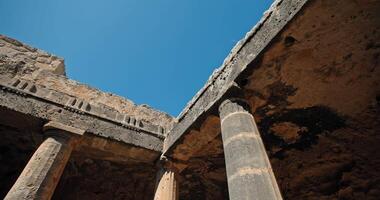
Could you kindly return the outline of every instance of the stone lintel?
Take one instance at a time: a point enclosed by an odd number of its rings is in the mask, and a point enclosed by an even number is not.
[[[30,115],[42,121],[40,122],[48,122],[50,121],[59,122],[63,124],[76,127],[86,131],[86,133],[91,134],[97,137],[100,137],[106,140],[110,140],[124,144],[159,152],[162,150],[163,138],[156,136],[158,135],[150,134],[137,130],[128,129],[115,123],[91,116],[69,111],[61,107],[60,105],[51,103],[27,96],[23,96],[4,90],[0,90],[0,106],[6,109],[15,111],[25,115]]]
[[[228,92],[231,82],[235,81],[240,84],[242,76],[249,68],[250,64],[255,62],[265,50],[265,49],[270,43],[304,6],[309,0],[276,0],[255,27],[251,31],[247,33],[246,37],[237,44],[226,59],[222,66],[213,73],[205,85],[193,98],[182,112],[178,118],[178,122],[168,134],[165,140],[164,153],[168,155],[172,153],[171,151],[181,140],[184,134],[186,134],[193,124],[211,109],[216,107],[223,98],[225,93]]]

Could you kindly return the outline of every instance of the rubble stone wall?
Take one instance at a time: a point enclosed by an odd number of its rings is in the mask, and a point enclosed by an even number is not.
[[[29,81],[33,83],[68,95],[74,97],[79,98],[88,102],[95,104],[103,105],[118,112],[127,114],[137,119],[163,127],[166,133],[174,124],[174,118],[167,114],[156,110],[144,104],[140,105],[136,105],[132,101],[111,93],[104,92],[97,89],[70,79],[65,76],[65,68],[63,59],[60,58],[24,44],[18,41],[0,34],[0,75]]]

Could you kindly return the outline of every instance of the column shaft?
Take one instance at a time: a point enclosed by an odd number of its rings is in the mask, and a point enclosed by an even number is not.
[[[265,200],[282,199],[281,195],[270,164],[266,151],[255,122],[253,116],[249,113],[249,109],[247,104],[241,101],[234,99],[236,100],[226,100],[220,105],[219,109],[221,120],[221,127],[226,166],[228,185],[229,195],[231,200],[240,200],[244,199],[249,200]]]
[[[179,198],[178,187],[178,183],[176,179],[176,175],[175,171],[162,169],[159,173],[158,176],[158,182],[157,180],[155,195],[154,200],[178,200]]]
[[[19,177],[5,198],[6,200],[31,199],[37,199],[41,200],[50,199],[54,192],[56,186],[73,149],[72,140],[69,136],[65,136],[61,133],[48,136],[38,148],[31,158]]]

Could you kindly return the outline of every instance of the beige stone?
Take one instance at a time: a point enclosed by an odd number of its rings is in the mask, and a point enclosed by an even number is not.
[[[159,179],[156,188],[155,197],[154,195],[154,200],[179,200],[178,185],[176,174],[177,173],[173,170],[167,169],[168,170],[164,170],[160,171]]]

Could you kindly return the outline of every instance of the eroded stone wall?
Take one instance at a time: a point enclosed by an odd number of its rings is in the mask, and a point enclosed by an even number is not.
[[[151,199],[153,195],[157,168],[153,163],[159,158],[165,132],[173,126],[174,118],[165,113],[153,109],[146,105],[135,105],[132,101],[113,94],[107,93],[69,79],[65,76],[63,60],[57,57],[26,45],[5,36],[0,36],[0,59],[1,103],[0,110],[0,158],[2,162],[0,169],[0,178],[3,182],[0,186],[0,198],[4,197],[16,180],[32,155],[43,140],[42,126],[49,120],[56,120],[71,126],[79,126],[87,131],[81,143],[76,146],[55,194],[53,199]]]
[[[278,182],[286,199],[377,199],[380,194],[379,180],[380,158],[379,154],[380,130],[379,110],[380,80],[379,56],[380,26],[380,1],[353,0],[321,1],[310,2],[294,21],[290,23],[264,55],[259,63],[252,67],[252,74],[248,77],[245,89],[246,96],[249,100],[265,141]]]
[[[379,184],[380,178],[378,171],[380,170],[379,143],[380,121],[379,117],[380,75],[379,65],[380,17],[380,2],[363,0],[342,0],[336,1],[317,0],[309,2],[271,43],[258,58],[248,65],[247,69],[236,81],[243,90],[241,97],[249,102],[263,138],[279,185],[285,199],[377,199],[380,191]],[[225,191],[226,178],[223,166],[216,163],[223,162],[223,151],[221,138],[217,136],[219,128],[212,128],[208,131],[202,128],[208,123],[207,127],[218,127],[220,122],[216,119],[210,121],[210,114],[218,115],[211,109],[208,116],[197,120],[183,136],[168,154],[176,160],[177,167],[183,170],[181,175],[185,177],[182,183],[186,187],[180,196],[185,199],[216,199],[227,198],[227,194],[219,191]],[[247,43],[246,49],[253,49],[255,42]],[[212,177],[222,177],[219,180]]]
[[[152,199],[155,182],[155,178],[157,167],[153,164],[160,152],[149,150],[139,147],[127,145],[111,139],[95,136],[86,136],[81,143],[76,146],[68,165],[66,165],[65,170],[53,199]],[[8,192],[19,176],[33,154],[44,139],[42,128],[44,121],[34,117],[0,107],[0,178],[1,182],[0,187],[0,198],[2,199]]]
[[[0,35],[0,74],[7,74],[10,76],[17,76],[15,75],[26,77],[32,79],[36,77],[40,73],[43,71],[49,71],[55,74],[61,75],[65,75],[65,67],[63,59],[27,45],[6,36]]]
[[[173,125],[174,123],[174,118],[167,114],[163,112],[154,109],[145,104],[139,105],[135,105],[132,101],[111,93],[104,92],[73,80],[68,79],[64,77],[51,74],[47,72],[44,72],[34,79],[33,80],[35,83],[57,91],[62,92],[74,97],[82,99],[90,103],[101,105],[103,105],[111,109],[121,113],[125,113],[132,117],[145,122],[160,126],[164,128],[166,133]]]
[[[238,82],[243,90],[243,97],[249,102],[263,138],[278,182],[285,199],[377,199],[380,194],[380,176],[379,138],[380,72],[379,68],[380,42],[380,2],[375,0],[314,0],[309,2],[271,43],[260,56],[251,63]],[[180,170],[180,199],[226,199],[228,195],[218,114],[211,110],[203,119],[194,119],[198,124],[191,124],[189,130],[172,151],[169,156]],[[101,199],[105,198],[122,199],[151,199],[154,185],[155,167],[147,164],[141,165],[134,165],[89,158],[77,151],[65,172],[54,198],[59,199]],[[20,58],[16,56],[1,56],[1,65],[6,67],[3,74],[16,75],[53,89],[97,103],[106,105],[120,112],[126,112],[170,129],[174,120],[165,114],[142,106],[137,106],[125,99],[94,89],[45,70],[28,72],[21,62],[13,62],[12,58]],[[23,52],[24,47],[16,42],[2,37],[1,47],[11,48],[13,52]],[[249,56],[250,45],[255,45],[248,42],[245,54]],[[10,169],[0,171],[5,177]],[[11,132],[15,130],[6,128],[0,130]],[[4,157],[10,157],[14,154],[4,154]]]
[[[125,113],[137,119],[163,127],[166,133],[174,125],[174,118],[167,114],[156,110],[144,104],[138,106],[129,100],[114,94],[104,92],[73,80],[68,79],[65,75],[65,68],[63,59],[29,46],[11,38],[1,35],[0,36],[0,76],[16,77],[22,80],[26,80],[39,85],[83,100],[87,102],[104,106],[121,113]]]

